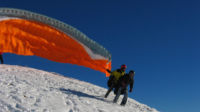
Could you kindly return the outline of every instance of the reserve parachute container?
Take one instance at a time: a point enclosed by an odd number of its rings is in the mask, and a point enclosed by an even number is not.
[[[106,77],[110,75],[106,72],[106,69],[111,69],[111,54],[102,46],[89,38],[84,34],[75,28],[58,20],[39,14],[28,11],[18,9],[8,8],[0,8],[0,52],[8,53],[12,53],[20,55],[25,55],[29,56],[34,55],[53,61],[63,63],[67,63],[74,64],[87,67],[101,72],[106,73]]]

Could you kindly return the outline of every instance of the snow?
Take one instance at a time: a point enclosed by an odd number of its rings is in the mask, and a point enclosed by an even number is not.
[[[114,97],[113,93],[110,94],[107,99],[103,97],[107,89],[85,82],[71,78],[65,77],[59,74],[44,71],[25,67],[9,65],[0,65],[0,112],[159,112],[155,109],[147,106],[138,102],[133,99],[129,98],[126,106],[124,107],[119,105],[123,96],[121,96],[117,104],[113,104],[112,101]]]

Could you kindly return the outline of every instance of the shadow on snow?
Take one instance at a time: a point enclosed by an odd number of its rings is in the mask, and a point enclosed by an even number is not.
[[[106,102],[110,102],[106,100],[100,96],[96,96],[90,95],[86,93],[84,93],[80,91],[72,90],[70,89],[60,88],[60,91],[66,94],[71,94],[76,95],[80,97],[85,97],[94,99]]]

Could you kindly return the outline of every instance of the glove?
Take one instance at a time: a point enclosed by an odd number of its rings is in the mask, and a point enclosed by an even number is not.
[[[130,89],[129,92],[132,92],[132,89]]]
[[[112,72],[108,69],[105,70],[109,73],[110,73]]]

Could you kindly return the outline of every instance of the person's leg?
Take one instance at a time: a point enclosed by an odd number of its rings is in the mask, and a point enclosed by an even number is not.
[[[108,90],[104,97],[107,98],[111,91],[113,90],[114,86],[113,84]]]
[[[113,88],[109,88],[106,94],[105,93],[105,98],[107,98],[110,93],[111,92]]]
[[[3,62],[3,58],[1,54],[0,56],[1,64],[5,63]]]
[[[128,89],[126,89],[124,95],[123,99],[122,100],[121,105],[123,105],[123,107],[126,103],[128,98]]]
[[[116,103],[119,98],[119,97],[121,93],[121,88],[120,86],[115,97],[113,101],[113,103]]]

